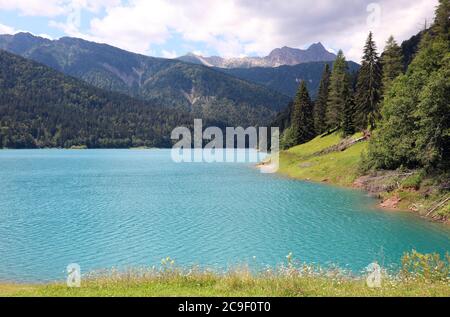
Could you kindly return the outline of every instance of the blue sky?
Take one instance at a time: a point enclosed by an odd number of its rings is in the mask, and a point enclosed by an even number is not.
[[[0,0],[0,33],[13,33],[24,31],[54,39],[64,36],[72,36],[109,44],[128,50],[149,55],[171,58],[193,52],[206,56],[219,55],[227,57],[250,56],[266,56],[273,48],[285,46],[304,48],[315,42],[321,42],[332,51],[343,49],[349,59],[359,61],[365,39],[369,31],[373,31],[379,48],[382,49],[387,38],[392,34],[400,42],[415,34],[423,27],[425,20],[431,21],[437,0],[343,0],[339,1],[327,0],[306,1],[302,0],[144,0]]]

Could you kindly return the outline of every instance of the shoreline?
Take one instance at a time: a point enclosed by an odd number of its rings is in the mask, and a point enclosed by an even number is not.
[[[376,208],[388,212],[402,212],[412,214],[430,222],[443,224],[449,227],[450,223],[447,211],[448,207],[449,193],[437,190],[438,186],[428,184],[433,177],[421,177],[420,171],[401,172],[397,171],[380,171],[367,175],[361,175],[358,168],[362,153],[367,149],[368,142],[358,142],[353,145],[342,150],[335,150],[339,145],[359,138],[358,134],[344,141],[337,134],[324,137],[318,137],[307,143],[280,152],[280,165],[277,174],[295,180],[344,188],[352,190],[358,190],[373,198],[377,201]],[[256,165],[257,169],[262,169],[271,164],[270,157],[264,161]],[[411,178],[420,177],[419,183],[411,185]]]
[[[379,197],[379,193],[373,192],[362,187],[360,187],[354,184],[350,186],[334,183],[327,181],[317,181],[310,179],[306,178],[300,178],[280,172],[275,173],[293,180],[335,187],[358,191],[375,199],[376,203],[373,207],[387,212],[398,213],[407,213],[415,216],[421,219],[429,222],[442,224],[448,226],[450,229],[450,219],[443,220],[425,216],[416,211],[411,210],[408,208],[403,208],[396,206],[392,206],[389,202],[393,197],[386,199]],[[259,163],[256,167],[260,169],[265,164]]]
[[[354,190],[359,190],[377,200],[376,208],[390,212],[403,212],[413,214],[425,220],[450,226],[450,219],[448,216],[441,218],[423,208],[421,209],[416,207],[425,199],[418,190],[406,189],[399,189],[393,192],[387,192],[379,190],[372,190],[369,184],[364,184],[364,179],[374,179],[378,178],[370,175],[355,175],[351,176],[354,170],[344,171],[344,174],[350,174],[350,181],[346,180],[342,181],[341,180],[335,181],[329,177],[304,177],[297,175],[293,172],[282,170],[281,167],[290,157],[287,160],[286,155],[291,156],[288,150],[280,152],[280,169],[275,173],[291,179],[300,181],[339,187]],[[0,151],[52,150],[59,151],[119,150],[130,151],[143,151],[166,150],[166,148],[153,148],[139,147],[137,148],[97,148],[93,149],[81,148],[51,148],[29,149],[8,149],[2,148]],[[272,170],[270,159],[253,165],[253,166],[261,171],[265,169]],[[310,163],[306,162],[297,165],[297,170],[310,168]],[[403,199],[400,195],[407,193],[411,196]],[[300,162],[304,159],[294,157],[294,161],[297,160]],[[307,162],[315,156],[309,154]],[[358,146],[365,145],[362,141]],[[442,195],[439,199],[447,196]],[[320,167],[320,162],[316,165]],[[345,151],[349,151],[350,148]]]
[[[319,267],[302,264],[287,256],[287,263],[272,270],[255,273],[248,267],[238,267],[221,273],[208,270],[183,268],[173,265],[143,269],[132,269],[123,271],[107,270],[102,272],[82,275],[80,288],[69,288],[64,280],[39,283],[20,283],[0,281],[0,297],[81,297],[85,296],[156,297],[178,296],[189,297],[219,296],[224,297],[303,297],[338,296],[420,296],[443,297],[448,296],[450,288],[445,275],[448,270],[448,258],[442,258],[437,254],[422,254],[413,250],[403,254],[404,262],[395,273],[381,268],[381,284],[379,288],[371,288],[367,283],[367,277],[372,271],[366,271],[359,275],[333,268],[324,271]],[[421,274],[423,269],[430,269],[429,274]]]
[[[146,147],[116,148],[90,148],[80,147],[66,148],[52,147],[50,148],[0,148],[0,151],[23,151],[38,150],[36,151],[42,150],[46,150],[73,151],[81,151],[100,150],[170,150],[171,148],[150,147]]]

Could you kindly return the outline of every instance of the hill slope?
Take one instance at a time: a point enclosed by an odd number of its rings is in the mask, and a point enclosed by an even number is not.
[[[315,98],[318,92],[319,87],[325,64],[332,66],[333,62],[313,62],[290,66],[283,66],[272,68],[265,68],[261,67],[249,68],[219,69],[226,73],[248,81],[257,83],[291,97],[295,96],[301,80],[305,81],[312,97]],[[353,62],[348,62],[348,66],[351,73],[357,72],[359,68],[359,65]]]
[[[0,148],[33,148],[85,146],[91,148],[124,148],[136,146],[170,146],[170,131],[179,124],[187,125],[192,123],[190,115],[181,111],[177,112],[156,108],[150,103],[133,99],[128,96],[98,89],[74,78],[66,76],[48,67],[1,50],[0,51]]]
[[[216,119],[230,125],[257,125],[268,124],[274,117],[277,112],[286,106],[289,101],[288,97],[259,85],[248,82],[203,66],[186,63],[180,61],[149,57],[125,51],[108,45],[95,43],[75,38],[63,38],[53,41],[38,37],[25,33],[19,33],[15,35],[0,35],[0,48],[44,64],[66,74],[80,79],[99,88],[127,94],[134,97],[143,99],[163,108],[176,107],[188,110],[199,117],[207,119]]]
[[[358,176],[358,164],[361,158],[361,154],[367,147],[367,142],[361,142],[344,151],[332,151],[325,153],[327,149],[330,149],[342,142],[342,138],[338,134],[334,134],[324,137],[320,136],[309,142],[292,148],[281,153],[280,168],[280,172],[291,177],[320,182],[329,182],[335,184],[346,186],[351,186]]]

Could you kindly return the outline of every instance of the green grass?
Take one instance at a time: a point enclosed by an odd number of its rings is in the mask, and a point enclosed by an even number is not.
[[[33,285],[0,285],[0,296],[7,297],[169,297],[177,296],[188,297],[315,297],[331,296],[335,297],[356,296],[370,297],[375,296],[450,296],[450,285],[446,282],[400,281],[390,278],[384,279],[382,288],[378,289],[369,288],[364,279],[334,276],[304,276],[292,275],[278,276],[274,275],[262,276],[253,276],[245,272],[235,272],[224,275],[218,275],[210,273],[199,273],[189,276],[174,273],[148,277],[134,277],[126,275],[121,277],[104,277],[83,282],[81,288],[69,288],[63,284]]]
[[[367,147],[367,142],[362,142],[357,144],[342,152],[334,152],[324,155],[313,155],[317,153],[340,143],[343,139],[337,134],[333,134],[325,137],[318,137],[308,143],[294,147],[286,151],[280,152],[280,173],[290,177],[306,180],[329,183],[346,186],[351,186],[358,175],[358,166],[361,159],[361,154]],[[361,135],[355,135],[354,139]]]
[[[0,284],[0,297],[171,297],[176,296],[191,297],[315,297],[332,296],[336,297],[355,296],[424,296],[435,297],[450,296],[450,255],[448,254],[443,258],[438,254],[423,254],[413,251],[403,255],[401,269],[393,275],[383,271],[381,288],[368,288],[364,274],[356,277],[338,269],[323,269],[299,263],[292,259],[292,253],[287,258],[287,265],[281,265],[276,268],[254,273],[247,267],[231,270],[225,273],[221,273],[195,268],[187,270],[177,268],[169,257],[162,261],[162,268],[142,269],[130,270],[125,272],[111,271],[84,276],[80,288],[69,288],[63,283],[32,285],[10,284]]]
[[[412,189],[416,190],[420,189],[423,177],[420,172],[405,179],[401,184],[401,185],[403,189]]]

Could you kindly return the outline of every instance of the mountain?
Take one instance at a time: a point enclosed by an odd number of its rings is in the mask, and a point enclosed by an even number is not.
[[[19,33],[15,35],[0,35],[0,48],[44,64],[66,74],[80,79],[99,88],[126,94],[133,97],[149,101],[156,107],[180,109],[203,119],[219,121],[226,125],[237,126],[266,125],[275,117],[276,113],[287,105],[291,98],[262,86],[246,81],[204,66],[187,63],[181,61],[150,57],[125,51],[108,45],[95,43],[75,38],[64,37],[58,40],[50,40],[34,36],[28,33]]]
[[[283,66],[272,68],[261,67],[247,68],[217,69],[226,73],[245,80],[263,85],[269,88],[291,97],[294,97],[298,89],[300,82],[304,80],[306,83],[311,96],[314,99],[317,95],[325,64],[328,64],[332,67],[333,62],[311,62],[292,66]],[[356,73],[360,66],[353,62],[348,62],[348,68],[351,73]]]
[[[192,118],[187,112],[159,109],[148,102],[137,100],[125,95],[102,90],[89,85],[84,82],[58,72],[46,66],[0,50],[0,148],[43,148],[52,147],[69,148],[75,146],[85,146],[91,148],[124,148],[140,146],[157,147],[171,146],[170,134],[173,128],[180,125],[187,126],[192,123]]]
[[[304,63],[324,61],[333,61],[336,59],[336,55],[327,51],[320,42],[310,46],[307,50],[286,47],[274,49],[267,57],[254,57],[232,58],[228,59],[216,56],[210,57],[204,57],[191,53],[185,56],[179,57],[178,60],[184,61],[190,63],[203,65],[211,67],[228,68],[241,68],[264,67],[276,67],[284,65],[296,65]]]

